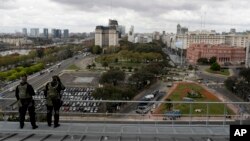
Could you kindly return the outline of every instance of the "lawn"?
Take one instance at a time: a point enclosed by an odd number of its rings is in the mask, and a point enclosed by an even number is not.
[[[206,72],[210,73],[223,75],[228,76],[230,75],[229,69],[222,69],[219,71],[214,71],[209,68],[208,69],[207,67]]]
[[[180,104],[173,104],[173,109],[176,109],[180,110],[182,114],[187,114],[187,115],[191,113],[194,115],[199,116],[205,116],[206,114],[213,115],[223,115],[225,110],[229,115],[234,114],[232,110],[227,107],[226,105],[219,103],[205,104],[207,103],[196,103],[188,102],[190,103]],[[197,98],[191,98],[195,101],[193,102],[220,102],[220,101],[216,96],[199,85],[198,85],[194,83],[178,83],[177,86],[167,98],[171,99],[173,101],[184,101],[183,99],[184,97],[188,97],[188,92],[190,92],[192,91],[198,94],[199,92],[200,96],[201,97]],[[162,114],[166,112],[167,110],[167,104],[162,104],[157,112]],[[200,111],[195,111],[198,109],[200,109]]]
[[[71,65],[66,69],[69,70],[80,70],[80,68],[73,64]]]

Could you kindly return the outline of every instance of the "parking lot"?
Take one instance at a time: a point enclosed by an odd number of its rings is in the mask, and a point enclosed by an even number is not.
[[[100,107],[100,102],[87,102],[85,101],[92,100],[100,100],[98,99],[94,99],[94,97],[92,95],[94,88],[90,87],[83,88],[77,87],[68,87],[63,91],[61,92],[63,103],[60,109],[63,112],[75,112],[92,113],[96,113],[99,111]],[[36,104],[36,111],[40,111],[41,112],[46,111],[46,102],[43,91],[38,91],[34,98],[37,99]]]

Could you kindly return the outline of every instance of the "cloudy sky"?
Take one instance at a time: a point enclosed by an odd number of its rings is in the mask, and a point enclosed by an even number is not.
[[[63,29],[66,28],[73,32],[89,32],[94,31],[96,25],[108,25],[108,19],[117,19],[120,25],[125,25],[127,32],[131,25],[135,25],[135,32],[141,32],[164,31],[169,32],[176,32],[176,25],[179,23],[184,26],[188,27],[191,31],[200,29],[215,30],[218,32],[227,31],[231,28],[236,28],[237,31],[241,31],[250,30],[250,4],[249,0],[0,0],[0,32],[11,32],[20,31],[24,27],[31,28],[35,27],[42,28],[59,28]]]

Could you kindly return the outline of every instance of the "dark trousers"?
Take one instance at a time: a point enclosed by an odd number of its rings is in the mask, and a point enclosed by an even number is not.
[[[35,115],[36,115],[35,111],[34,100],[30,99],[22,99],[20,100],[22,105],[21,106],[20,108],[19,106],[19,115],[20,127],[23,127],[24,125],[25,118],[26,112],[28,109],[29,113],[31,125],[34,126],[32,127],[36,126],[36,122]]]
[[[52,119],[52,113],[54,109],[54,125],[58,125],[59,123],[59,110],[61,106],[60,103],[60,99],[55,99],[57,100],[52,100],[52,104],[54,105],[51,106],[47,105],[47,121],[48,125],[51,125]]]

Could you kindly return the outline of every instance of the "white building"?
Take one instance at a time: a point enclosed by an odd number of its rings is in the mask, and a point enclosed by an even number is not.
[[[147,34],[137,34],[135,35],[135,39],[134,43],[149,43],[153,41],[152,34],[151,36]]]
[[[200,31],[198,30],[199,31],[189,32],[188,32],[184,34],[176,35],[176,37],[175,41],[181,44],[181,48],[183,49],[187,49],[191,44],[197,43],[214,44],[225,44],[225,36],[223,35],[217,34],[214,32],[212,32],[204,30]]]
[[[100,47],[111,46],[117,46],[119,45],[118,41],[119,37],[119,32],[117,26],[118,28],[118,22],[114,20],[109,20],[109,26],[96,26],[95,33],[95,45],[99,45]]]
[[[232,34],[225,35],[225,43],[232,46],[243,47],[247,47],[248,37],[248,35],[246,34],[234,34],[236,33]]]
[[[131,26],[129,31],[128,34],[128,41],[134,43],[135,41],[134,27],[135,26]]]
[[[27,39],[27,38],[12,37],[1,37],[0,40],[0,42],[6,43],[12,45],[17,46],[21,46],[30,45],[34,43],[32,41]]]

